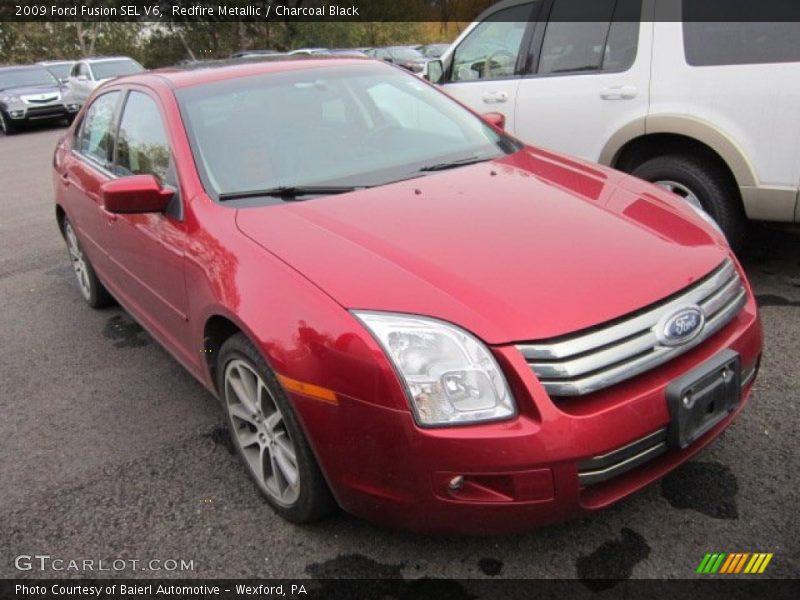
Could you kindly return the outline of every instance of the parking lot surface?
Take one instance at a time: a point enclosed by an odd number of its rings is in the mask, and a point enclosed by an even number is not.
[[[318,524],[297,527],[278,518],[261,498],[230,447],[217,402],[119,307],[96,312],[84,304],[55,224],[51,187],[51,153],[63,127],[36,129],[0,139],[0,366],[0,577],[105,576],[99,572],[18,571],[16,556],[42,554],[68,561],[127,559],[128,565],[115,576],[245,577],[564,578],[691,578],[706,552],[771,552],[775,555],[763,576],[790,577],[800,574],[800,539],[797,516],[800,458],[797,448],[800,425],[800,234],[755,226],[743,258],[760,303],[767,345],[752,401],[736,422],[700,456],[657,484],[602,513],[564,524],[501,538],[423,537],[382,528],[340,513]],[[151,560],[192,561],[189,571],[146,571],[143,564]]]

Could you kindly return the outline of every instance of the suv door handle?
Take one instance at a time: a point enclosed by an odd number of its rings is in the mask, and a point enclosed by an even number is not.
[[[490,104],[497,103],[503,103],[507,102],[509,97],[507,92],[503,91],[497,91],[493,92],[487,92],[482,95],[482,99],[484,103]]]
[[[638,89],[634,86],[628,85],[623,86],[612,86],[603,89],[600,94],[602,99],[611,100],[634,99],[638,93]]]

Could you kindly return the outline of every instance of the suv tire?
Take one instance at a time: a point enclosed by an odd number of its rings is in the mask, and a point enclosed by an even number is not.
[[[711,162],[688,155],[665,155],[648,160],[634,169],[632,175],[654,183],[667,182],[678,184],[680,190],[677,194],[686,197],[687,193],[693,195],[706,213],[710,215],[723,231],[731,247],[736,251],[740,250],[744,242],[747,223],[735,185],[721,168]]]

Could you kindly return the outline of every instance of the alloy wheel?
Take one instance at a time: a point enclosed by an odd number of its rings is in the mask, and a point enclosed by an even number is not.
[[[696,208],[706,211],[705,210],[697,195],[688,187],[678,182],[669,180],[662,180],[660,181],[655,181],[654,184],[682,198]]]
[[[64,229],[66,239],[69,253],[72,261],[73,267],[81,293],[87,301],[91,299],[91,283],[89,279],[88,265],[78,242],[77,237],[70,223],[66,223]]]
[[[298,467],[296,448],[287,428],[281,410],[260,376],[250,364],[240,359],[234,359],[226,365],[224,378],[225,407],[229,414],[233,438],[239,447],[247,465],[262,488],[276,504],[287,507],[292,505],[298,500],[300,492],[300,471]]]

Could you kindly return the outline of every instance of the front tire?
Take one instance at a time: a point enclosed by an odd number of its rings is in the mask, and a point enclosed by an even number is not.
[[[747,221],[734,183],[721,167],[708,160],[704,160],[688,155],[665,155],[648,160],[632,171],[633,175],[658,185],[680,196],[687,202],[703,210],[710,215],[723,231],[731,247],[735,250],[740,250],[744,242],[746,231]]]
[[[7,117],[0,109],[0,132],[4,135],[12,135],[16,133],[17,129],[16,125],[12,123],[9,117]]]
[[[218,384],[230,434],[239,455],[253,481],[276,512],[288,521],[299,523],[314,521],[328,515],[335,506],[334,501],[288,398],[274,374],[252,343],[242,334],[236,334],[227,340],[220,349],[217,366]]]
[[[69,220],[65,218],[63,225],[63,231],[68,250],[79,288],[84,299],[92,308],[99,309],[113,304],[113,298],[100,281],[95,272],[88,258],[84,253],[74,229]]]

